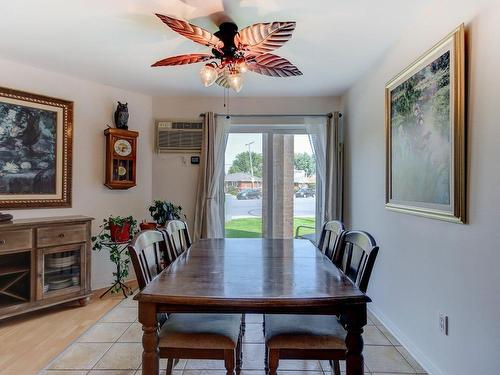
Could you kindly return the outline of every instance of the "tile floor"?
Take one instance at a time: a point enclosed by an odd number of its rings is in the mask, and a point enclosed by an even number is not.
[[[141,326],[137,321],[137,309],[136,302],[128,298],[112,310],[55,359],[40,375],[140,375],[141,355]],[[376,375],[426,374],[423,369],[376,318],[369,314],[369,325],[365,327],[364,338],[365,374]],[[264,350],[261,315],[247,315],[247,324],[243,350],[243,369],[240,375],[264,375],[263,365]],[[225,375],[223,361],[193,360],[180,360],[173,375]],[[281,361],[278,373],[282,375],[325,375],[331,373],[327,361]],[[160,367],[164,370],[167,361],[161,360]],[[341,361],[341,370],[345,370],[345,363]]]

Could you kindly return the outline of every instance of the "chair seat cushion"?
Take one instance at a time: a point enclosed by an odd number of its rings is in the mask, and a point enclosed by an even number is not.
[[[269,348],[276,349],[315,349],[346,350],[345,341],[346,332],[335,316],[309,315],[278,315],[270,314],[265,316],[265,331],[266,344]]]
[[[214,349],[232,349],[236,348],[240,332],[241,319],[241,315],[237,314],[203,314],[180,313],[169,315],[168,319],[161,329],[159,336],[159,347],[169,348]]]

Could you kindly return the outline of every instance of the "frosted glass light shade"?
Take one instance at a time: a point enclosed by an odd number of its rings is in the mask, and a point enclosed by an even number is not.
[[[212,66],[207,64],[202,67],[200,71],[200,78],[205,87],[207,87],[213,84],[216,80],[218,76],[218,73],[216,69]]]
[[[227,78],[229,86],[236,92],[239,93],[241,90],[243,86],[244,80],[243,75],[239,73],[230,73]]]

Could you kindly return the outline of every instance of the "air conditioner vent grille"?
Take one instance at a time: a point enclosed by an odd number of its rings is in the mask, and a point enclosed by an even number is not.
[[[157,121],[157,152],[201,152],[202,136],[202,132],[203,126],[202,122],[188,121],[179,121],[175,122],[171,121]]]

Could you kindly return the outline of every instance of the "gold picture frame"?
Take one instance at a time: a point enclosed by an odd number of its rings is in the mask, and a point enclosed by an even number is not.
[[[421,57],[386,84],[385,93],[386,127],[386,208],[400,212],[459,223],[466,223],[466,194],[465,87],[465,28],[462,24]]]
[[[0,87],[0,209],[19,209],[71,207],[72,187],[72,149],[73,127],[73,102],[11,89]]]

